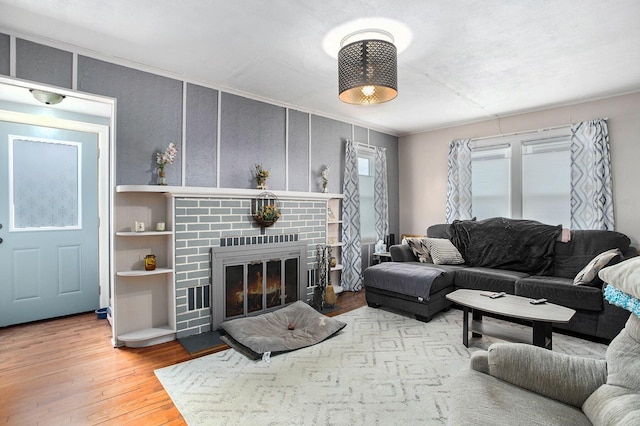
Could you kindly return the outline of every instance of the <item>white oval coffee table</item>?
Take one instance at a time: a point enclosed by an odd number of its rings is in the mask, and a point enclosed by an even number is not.
[[[502,297],[493,299],[482,295],[492,293],[486,291],[463,289],[459,289],[447,295],[446,298],[461,306],[463,310],[463,344],[468,348],[468,333],[472,332],[474,337],[480,337],[484,334],[504,340],[531,344],[552,350],[552,323],[568,323],[575,314],[575,310],[551,303],[547,303],[536,305],[530,303],[532,299],[508,294]],[[512,318],[516,318],[531,321],[533,330],[532,334],[518,328],[483,322],[483,313],[492,313]],[[471,324],[468,317],[471,310],[472,318]]]

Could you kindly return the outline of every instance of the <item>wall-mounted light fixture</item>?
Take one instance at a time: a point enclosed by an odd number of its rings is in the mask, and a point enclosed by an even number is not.
[[[63,95],[51,92],[34,89],[30,89],[30,91],[36,100],[37,100],[48,105],[54,105],[60,103],[66,97]]]
[[[373,29],[367,29],[351,33],[342,39],[341,48],[338,54],[339,96],[341,101],[352,104],[376,104],[389,101],[397,97],[397,52],[392,35],[386,31]]]

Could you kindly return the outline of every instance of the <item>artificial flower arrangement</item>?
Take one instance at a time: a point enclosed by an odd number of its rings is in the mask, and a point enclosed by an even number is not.
[[[258,203],[254,208],[252,215],[256,223],[263,227],[267,227],[273,225],[281,217],[281,213],[276,204],[275,203],[269,204],[262,204]]]
[[[158,166],[159,171],[158,174],[158,185],[167,185],[164,169],[167,164],[172,164],[175,160],[178,151],[176,146],[174,143],[170,143],[164,153],[158,152],[156,154],[156,159]]]
[[[157,162],[159,170],[164,170],[164,167],[168,164],[172,164],[175,160],[178,151],[176,146],[174,143],[170,143],[164,153],[157,152]]]
[[[269,176],[269,171],[264,169],[260,164],[256,164],[255,166],[255,170],[254,177],[256,181],[259,190],[260,189],[266,189],[265,183],[267,179]]]
[[[273,221],[279,219],[281,215],[280,211],[277,208],[274,204],[270,204],[261,208],[256,211],[257,217],[258,217],[266,221]]]

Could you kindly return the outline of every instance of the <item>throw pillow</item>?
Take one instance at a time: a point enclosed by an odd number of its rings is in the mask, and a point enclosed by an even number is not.
[[[575,277],[573,283],[575,285],[601,285],[601,280],[597,279],[599,271],[609,264],[616,256],[622,256],[622,252],[617,248],[611,249],[599,254],[590,261]]]
[[[456,247],[452,244],[450,240],[441,238],[425,238],[424,240],[434,264],[462,264],[466,262]]]
[[[601,279],[611,287],[612,286],[636,299],[640,299],[640,256],[633,257],[610,267],[602,269],[598,274]],[[639,309],[640,307],[640,303],[637,303]]]
[[[431,258],[427,247],[424,242],[422,237],[418,238],[406,238],[407,243],[418,260],[423,263],[427,263],[431,262]]]

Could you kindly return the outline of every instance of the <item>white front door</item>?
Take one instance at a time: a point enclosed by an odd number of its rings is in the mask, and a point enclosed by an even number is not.
[[[0,121],[0,239],[0,326],[4,326],[94,310],[99,304],[98,216],[98,140],[96,133],[77,131]]]

